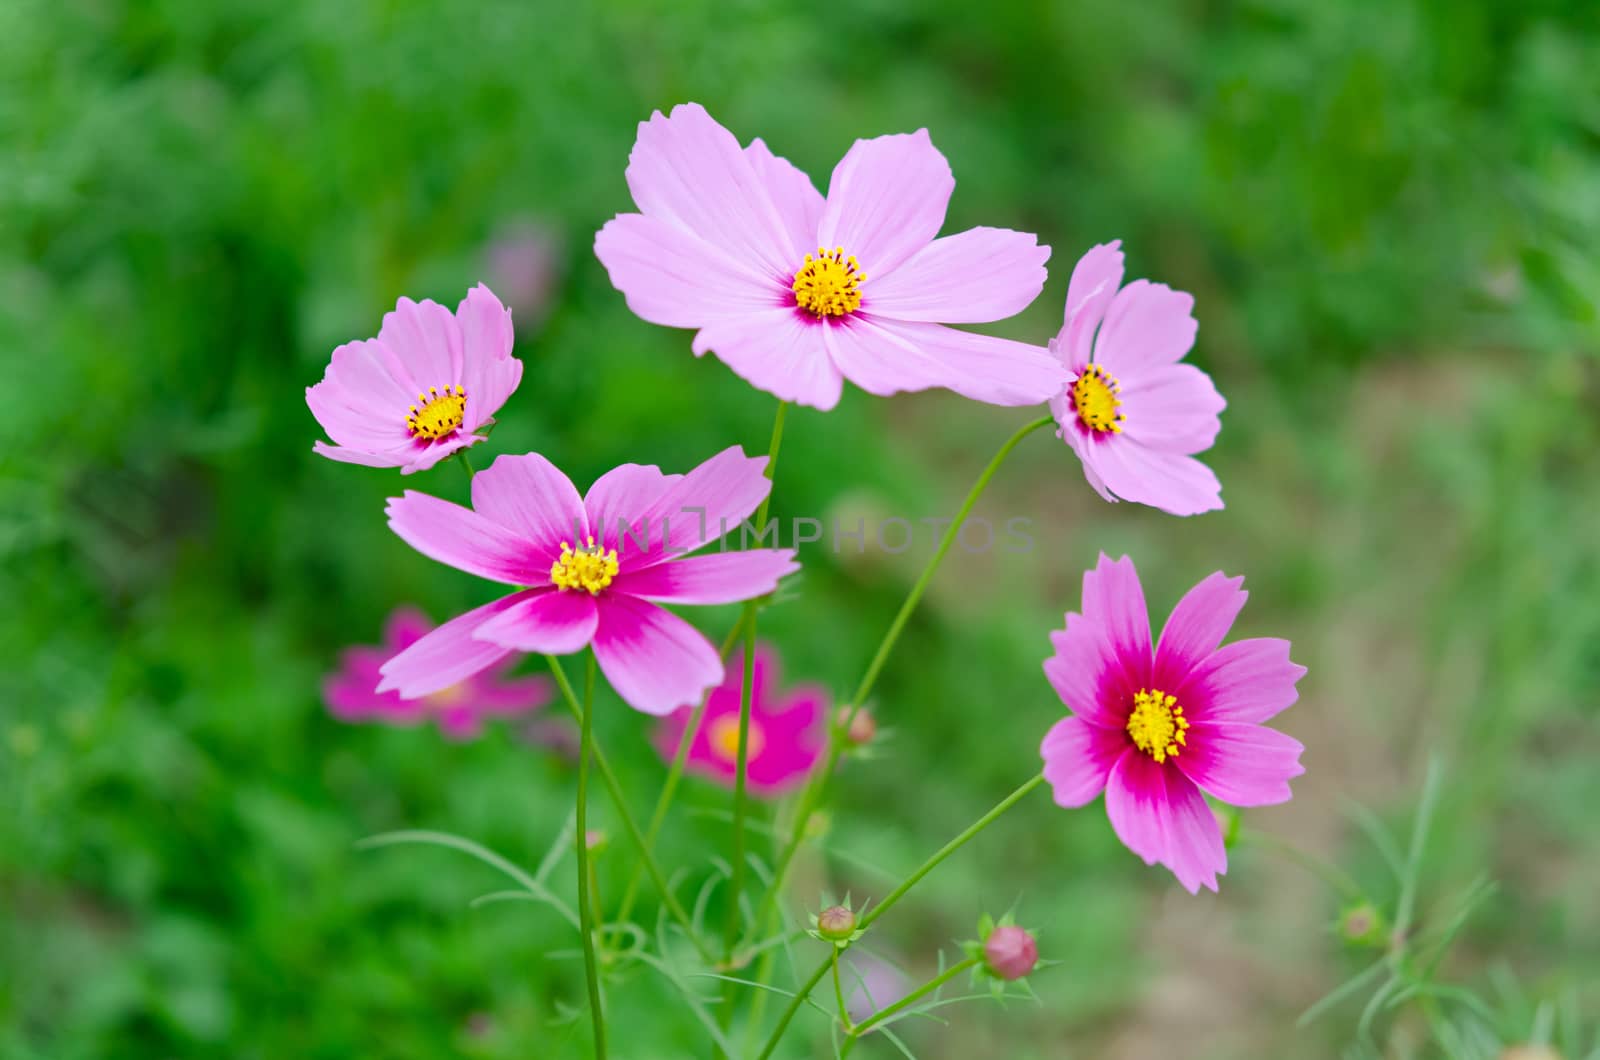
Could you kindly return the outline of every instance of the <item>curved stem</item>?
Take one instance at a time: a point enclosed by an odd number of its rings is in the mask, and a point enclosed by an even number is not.
[[[597,740],[591,735],[588,745],[589,751],[628,834],[639,854],[641,864],[657,889],[668,912],[681,927],[701,958],[709,965],[712,961],[710,952],[696,931],[692,920],[671,889],[628,806],[619,782]],[[582,725],[587,713],[580,706],[558,658],[546,655],[547,662],[570,709]]]
[[[854,1029],[851,1025],[847,1007],[842,989],[839,965],[839,951],[836,946],[832,955],[832,976],[835,993],[838,1016],[841,1023],[849,1033],[854,1034]]]
[[[747,810],[748,750],[758,603],[750,600],[744,607],[745,644],[738,730],[734,800],[733,851],[729,892],[729,911],[725,933],[725,955],[731,959],[740,933],[739,907],[745,874],[745,817]],[[775,414],[765,473],[770,483],[774,476],[783,433],[787,402],[780,401]],[[757,512],[755,524],[758,542],[764,540],[772,492],[770,487]]]
[[[457,454],[461,464],[467,473],[470,484],[475,475],[475,468],[471,462],[466,449],[460,449]]]
[[[585,974],[591,1010],[596,1058],[602,1058],[606,1055],[605,1026],[594,941],[593,913],[591,905],[587,818],[587,789],[589,757],[592,745],[592,696],[594,681],[594,663],[592,652],[588,657],[584,702],[580,719],[581,732],[576,801],[576,840],[578,883],[578,905],[584,957]]]
[[[1023,425],[1003,444],[973,484],[929,561],[913,586],[884,636],[853,697],[847,714],[831,730],[827,754],[821,766],[813,773],[801,795],[790,837],[778,860],[767,902],[775,903],[786,880],[793,859],[805,837],[807,827],[820,802],[822,794],[847,744],[847,734],[857,712],[862,708],[899,637],[945,556],[956,540],[963,525],[996,472],[1012,451],[1030,434],[1055,422],[1052,416],[1045,416]]]
[[[960,974],[982,963],[981,958],[969,957],[946,970],[897,1002],[882,1009],[850,1030],[840,1052],[841,1059],[849,1054],[856,1041],[878,1024],[888,1021]]]
[[[653,853],[656,843],[686,766],[688,752],[697,737],[710,696],[709,690],[695,708],[680,740],[645,834],[645,846]],[[642,864],[635,866],[616,918],[618,922],[628,922],[637,898],[644,870]],[[720,646],[719,654],[724,663],[744,628],[746,615],[742,614]]]
[[[1044,781],[1043,774],[1036,774],[1006,797],[985,814],[928,858],[899,885],[878,905],[868,910],[859,921],[859,929],[865,929],[895,905],[919,882],[941,863],[991,824]],[[850,947],[850,942],[834,947],[834,953],[821,963],[791,1001],[759,1056],[759,1060],[766,1060],[776,1048],[790,1021],[813,989],[828,972],[831,962]]]

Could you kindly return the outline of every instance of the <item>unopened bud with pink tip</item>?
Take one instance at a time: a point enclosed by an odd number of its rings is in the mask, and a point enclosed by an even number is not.
[[[847,948],[864,934],[864,929],[860,928],[857,914],[849,907],[847,898],[846,904],[834,904],[811,916],[812,927],[811,936],[841,949]]]
[[[1034,970],[1038,962],[1038,951],[1035,939],[1026,929],[1010,924],[1000,924],[992,930],[982,944],[982,955],[985,967],[990,973],[1002,980],[1011,981],[1025,977]]]
[[[864,707],[854,708],[848,706],[841,708],[839,714],[839,723],[844,730],[844,735],[847,746],[855,748],[864,747],[873,741],[877,733],[877,723],[870,711]]]

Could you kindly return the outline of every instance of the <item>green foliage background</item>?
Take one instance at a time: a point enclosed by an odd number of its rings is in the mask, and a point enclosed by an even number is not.
[[[1225,483],[1226,512],[1186,521],[1094,498],[1069,452],[1039,434],[1009,464],[981,511],[1035,519],[1032,556],[953,556],[878,688],[881,757],[846,771],[829,841],[899,875],[1035,769],[1037,740],[1061,712],[1038,667],[1097,550],[1132,553],[1158,612],[1211,569],[1247,574],[1253,595],[1238,633],[1288,635],[1311,672],[1283,726],[1309,745],[1296,803],[1250,814],[1246,824],[1340,863],[1382,904],[1397,884],[1344,810],[1354,800],[1404,827],[1429,756],[1447,766],[1420,884],[1424,922],[1480,873],[1500,882],[1440,972],[1488,996],[1499,1043],[1539,1035],[1538,998],[1561,998],[1570,1060],[1598,1009],[1600,733],[1600,368],[1600,11],[1592,3],[1413,0],[802,5],[692,0],[598,4],[7,1],[0,10],[0,741],[0,1055],[10,1058],[581,1056],[581,972],[570,931],[540,907],[465,905],[500,884],[482,867],[432,849],[354,851],[358,837],[400,826],[455,831],[531,864],[570,812],[571,769],[502,731],[474,744],[332,722],[317,687],[343,645],[372,642],[393,605],[416,601],[438,619],[488,598],[489,588],[411,553],[382,524],[399,476],[314,459],[316,427],[301,398],[337,342],[370,334],[400,293],[454,303],[480,278],[495,234],[529,217],[560,237],[548,316],[517,318],[525,378],[487,449],[546,452],[582,482],[625,459],[684,469],[727,444],[764,447],[773,405],[675,332],[633,318],[591,254],[592,232],[630,204],[621,174],[638,120],[693,98],[746,140],[758,134],[821,184],[853,138],[927,126],[958,175],[949,230],[985,223],[1037,230],[1056,250],[1045,295],[1001,331],[1039,342],[1054,332],[1072,261],[1093,242],[1122,237],[1132,271],[1196,292],[1200,363],[1231,401],[1213,463]],[[1037,796],[932,879],[877,941],[914,970],[1013,902],[1060,965],[1036,980],[1042,1006],[966,1006],[905,1035],[921,1056],[1043,1057],[1438,1055],[1411,1008],[1384,1015],[1359,1046],[1357,1001],[1297,1030],[1296,1014],[1361,965],[1327,933],[1339,900],[1313,876],[1252,844],[1237,849],[1220,897],[1189,898],[1116,844],[1098,806],[1067,814]],[[946,514],[1022,415],[933,394],[876,401],[852,392],[834,414],[791,414],[773,510],[845,521],[873,513]],[[797,596],[764,619],[793,676],[851,687],[929,547],[900,556],[808,549]],[[614,986],[620,1057],[701,1056],[704,1048],[667,984],[639,969]],[[663,777],[640,718],[607,699],[598,724],[642,813]],[[711,811],[681,816],[666,853],[702,877],[727,828]],[[882,893],[883,877],[837,857],[807,863],[796,892]],[[602,889],[615,893],[631,862],[620,841],[601,859]],[[821,1018],[803,1024],[789,1055],[826,1055]],[[463,477],[448,465],[410,484],[460,498]],[[695,784],[684,809],[720,810],[727,797]],[[732,613],[693,615],[719,637]]]

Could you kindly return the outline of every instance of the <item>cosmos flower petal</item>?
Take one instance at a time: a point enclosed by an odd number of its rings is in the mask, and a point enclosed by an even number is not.
[[[386,511],[390,528],[416,550],[433,559],[490,580],[513,585],[529,585],[548,578],[548,569],[540,573],[536,561],[530,564],[530,552],[523,540],[502,525],[471,509],[425,494],[408,490],[401,497],[389,499]]]
[[[472,633],[475,639],[518,651],[557,655],[575,653],[588,645],[593,638],[598,624],[598,610],[595,598],[587,592],[548,590],[525,594],[519,602],[481,625]]]
[[[1192,295],[1141,279],[1129,284],[1117,293],[1107,311],[1094,345],[1093,360],[1119,379],[1130,382],[1141,373],[1175,364],[1192,349],[1198,325],[1192,314],[1194,302]]]
[[[742,448],[734,445],[682,476],[675,477],[666,490],[638,515],[629,518],[634,526],[641,520],[651,528],[647,549],[641,549],[626,541],[626,557],[619,547],[619,559],[626,558],[625,571],[634,571],[695,550],[729,532],[736,531],[770,493],[771,481],[763,474],[769,458],[746,456]]]
[[[978,323],[1004,319],[1024,310],[1043,289],[1050,248],[1039,244],[1036,235],[999,228],[980,227],[933,240],[881,279],[869,278],[863,289],[864,305],[872,315],[900,320],[953,323]]]
[[[624,571],[613,584],[618,592],[655,602],[697,605],[712,605],[738,602],[766,595],[776,590],[780,579],[800,569],[792,549],[761,549],[694,556],[658,564],[637,571]]]
[[[460,330],[450,311],[432,300],[415,301],[402,296],[393,311],[385,314],[378,339],[395,354],[416,385],[416,391],[425,392],[431,387],[442,388],[462,382],[464,348]]]
[[[1079,717],[1067,717],[1057,722],[1048,732],[1041,745],[1040,752],[1044,762],[1043,776],[1051,786],[1054,800],[1060,806],[1070,808],[1087,804],[1103,791],[1111,770],[1128,746],[1126,735],[1122,732],[1091,724]]]
[[[1120,499],[1145,504],[1179,516],[1189,516],[1223,508],[1220,482],[1208,466],[1191,456],[1148,448],[1129,438],[1119,444],[1115,442],[1092,445],[1088,451],[1087,462],[1111,492]]]
[[[464,422],[481,425],[501,408],[520,383],[522,372],[522,362],[511,356],[514,341],[511,313],[487,287],[480,283],[470,290],[456,310],[456,320],[462,334],[463,360],[461,382],[468,394]]]
[[[884,277],[935,238],[943,224],[955,181],[947,160],[932,144],[926,128],[912,134],[890,135],[856,141],[833,171],[819,228],[819,245],[826,248],[843,247],[847,254],[855,256],[869,278]]]
[[[561,553],[561,542],[568,542],[579,549],[592,532],[582,498],[569,478],[539,453],[518,455],[501,455],[491,466],[473,477],[471,491],[474,510],[520,538],[530,573],[522,585],[548,585],[550,566]]]
[[[1203,790],[1218,799],[1233,806],[1248,807],[1284,803],[1292,797],[1289,780],[1305,772],[1298,759],[1305,748],[1299,741],[1281,732],[1256,724],[1201,724],[1191,725],[1186,744],[1181,753],[1170,760]]]
[[[672,327],[700,327],[725,318],[746,315],[780,306],[783,287],[772,275],[731,259],[696,235],[668,221],[642,214],[622,214],[607,222],[596,235],[595,252],[617,290],[622,292],[631,311],[649,322]]]
[[[883,319],[863,312],[851,316],[846,323],[822,328],[830,357],[847,379],[870,393],[881,395],[942,387],[978,401],[1007,406],[1040,404],[1065,384],[1064,372],[1045,348],[1005,339],[958,330],[937,324]]]
[[[666,715],[681,706],[695,702],[723,678],[723,667],[717,652],[707,639],[682,619],[653,604],[619,594],[607,594],[598,599],[600,617],[593,647],[600,668],[617,694],[632,707],[647,714]]]
[[[410,454],[410,458],[401,468],[402,474],[408,475],[429,469],[455,452],[483,440],[483,436],[473,435],[463,435],[459,431],[449,436],[433,441],[419,448],[414,448]]]
[[[1056,654],[1045,660],[1044,671],[1048,680],[1063,702],[1074,714],[1099,727],[1119,730],[1126,724],[1126,711],[1117,715],[1108,708],[1108,703],[1129,701],[1138,688],[1127,678],[1113,642],[1103,626],[1076,613],[1067,613],[1065,630],[1052,631],[1050,639]]]
[[[1253,638],[1227,644],[1194,667],[1181,687],[1172,690],[1186,706],[1187,713],[1199,723],[1263,723],[1294,704],[1298,699],[1297,682],[1306,672],[1306,668],[1290,661],[1290,641],[1278,638]]]
[[[824,327],[790,305],[732,317],[709,323],[697,334],[692,347],[697,356],[710,349],[727,366],[752,385],[783,400],[825,411],[837,405],[842,393],[843,376],[824,350],[822,334]]]
[[[336,461],[371,467],[395,467],[397,462],[392,456],[386,453],[328,445],[320,441],[314,441],[313,452]]]
[[[1117,656],[1127,669],[1131,684],[1141,686],[1148,683],[1151,654],[1151,638],[1148,615],[1140,581],[1132,560],[1126,555],[1113,562],[1102,552],[1095,568],[1085,573],[1082,588],[1083,617],[1100,625],[1106,632]]]
[[[1190,672],[1214,654],[1245,604],[1249,594],[1242,589],[1243,577],[1230,578],[1219,571],[1207,577],[1187,592],[1173,610],[1162,631],[1156,651],[1155,683],[1164,690],[1180,687]]]
[[[1124,384],[1120,395],[1125,416],[1123,432],[1128,439],[1150,448],[1182,454],[1201,452],[1212,446],[1220,429],[1219,413],[1227,406],[1208,375],[1192,365],[1178,364],[1152,369]]]
[[[765,185],[772,201],[783,222],[795,263],[802,260],[805,254],[816,249],[818,227],[825,203],[823,197],[806,174],[782,157],[775,156],[760,138],[755,138],[744,151],[755,174]]]
[[[660,528],[650,528],[647,514],[683,476],[665,474],[656,466],[629,463],[617,466],[604,474],[593,483],[583,499],[590,530],[602,549],[617,549],[626,567],[630,549],[644,549]]]
[[[1177,770],[1158,763],[1134,749],[1128,749],[1113,768],[1106,785],[1106,807],[1113,829],[1122,841],[1148,864],[1164,864],[1190,893],[1197,893],[1201,886],[1217,891],[1217,876],[1227,870],[1226,853],[1219,824],[1196,785]]]
[[[475,640],[472,635],[481,625],[519,602],[525,594],[513,594],[466,612],[435,629],[384,663],[381,668],[382,679],[377,692],[397,691],[400,695],[411,698],[432,694],[451,687],[502,660],[511,650],[488,642]]]
[[[634,200],[644,215],[674,224],[686,232],[717,240],[729,257],[753,270],[778,276],[792,274],[796,264],[784,222],[755,166],[732,134],[715,121],[698,103],[676,105],[667,117],[656,111],[648,121],[641,123],[625,176]]]
[[[1092,247],[1076,264],[1070,282],[1064,309],[1063,327],[1054,344],[1065,365],[1076,375],[1090,362],[1094,335],[1118,289],[1124,272],[1124,257],[1118,240]]]

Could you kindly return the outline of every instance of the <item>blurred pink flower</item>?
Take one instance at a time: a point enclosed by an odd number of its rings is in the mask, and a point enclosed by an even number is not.
[[[1088,482],[1108,501],[1120,499],[1146,504],[1180,516],[1222,508],[1219,482],[1211,470],[1191,455],[1211,448],[1220,427],[1218,415],[1226,404],[1204,371],[1180,361],[1192,347],[1197,329],[1191,295],[1140,279],[1118,290],[1124,269],[1119,240],[1091,248],[1076,265],[1070,282],[1062,329],[1049,345],[1070,373],[1067,384],[1049,400],[1061,436],[1079,456]]]
[[[335,460],[375,467],[400,467],[405,474],[427,469],[450,454],[485,439],[474,432],[487,425],[521,380],[522,364],[511,355],[513,338],[510,314],[488,288],[479,283],[462,301],[453,315],[438,303],[400,298],[395,310],[385,315],[378,338],[349,342],[335,349],[323,380],[305,391],[309,407],[335,446],[316,441],[314,451]]]
[[[530,713],[544,707],[553,696],[553,682],[542,676],[511,678],[504,673],[512,666],[509,659],[468,677],[456,684],[418,699],[404,699],[396,691],[377,692],[381,666],[390,658],[418,641],[433,628],[427,618],[415,608],[403,607],[394,611],[386,622],[383,645],[374,647],[358,646],[346,649],[342,655],[340,669],[324,678],[323,695],[331,714],[343,721],[412,726],[432,718],[447,737],[462,740],[478,736],[487,718]]]
[[[748,739],[747,781],[750,792],[769,797],[788,791],[804,780],[820,758],[826,742],[822,724],[830,702],[825,689],[809,684],[782,691],[779,686],[779,663],[775,651],[761,644],[755,654]],[[735,784],[744,664],[741,652],[720,684],[710,692],[701,722],[687,753],[686,769],[730,788]],[[672,761],[694,710],[685,706],[663,720],[654,740],[664,759]]]
[[[691,349],[698,356],[710,349],[746,382],[786,400],[830,410],[840,399],[844,378],[876,396],[940,386],[977,400],[1002,405],[1039,404],[1061,388],[1065,373],[1042,347],[944,327],[946,323],[980,323],[1008,318],[1028,306],[1043,288],[1049,251],[1032,234],[982,227],[937,239],[955,182],[946,160],[925,131],[858,141],[834,169],[826,199],[805,174],[756,139],[745,149],[698,104],[689,103],[641,124],[625,176],[639,213],[620,214],[598,232],[594,250],[634,312],[652,323],[698,330]]]
[[[880,1011],[898,1002],[909,993],[911,986],[910,978],[893,962],[864,949],[859,945],[851,948],[842,959],[842,980],[846,987],[846,1009],[852,1021],[861,1022]]]
[[[1073,714],[1054,725],[1041,743],[1045,777],[1061,807],[1084,806],[1104,790],[1108,815],[1117,837],[1148,864],[1163,863],[1192,894],[1203,885],[1215,891],[1227,863],[1221,829],[1202,792],[1235,807],[1281,803],[1292,797],[1288,780],[1303,773],[1300,742],[1261,724],[1297,701],[1296,684],[1306,669],[1290,661],[1288,640],[1247,639],[1218,648],[1247,599],[1241,579],[1214,573],[1189,591],[1175,607],[1154,650],[1143,593],[1134,565],[1126,556],[1114,563],[1102,554],[1096,568],[1084,575],[1082,613],[1067,613],[1065,630],[1050,634],[1056,653],[1044,662],[1045,675]]]
[[[484,265],[489,279],[513,311],[525,337],[542,323],[551,308],[560,276],[564,242],[558,229],[535,220],[523,218],[507,222],[494,233],[484,251]]]
[[[698,699],[724,676],[718,651],[687,622],[656,605],[660,603],[703,605],[741,602],[773,591],[782,577],[798,569],[792,549],[761,549],[679,558],[715,540],[750,516],[772,488],[763,472],[768,458],[750,458],[733,446],[684,475],[664,475],[657,467],[626,464],[604,474],[583,498],[563,473],[541,455],[502,456],[471,481],[472,509],[411,490],[388,503],[389,527],[421,553],[475,575],[518,588],[511,594],[456,617],[383,665],[381,689],[418,697],[449,687],[518,650],[564,656],[592,645],[600,667],[617,693],[636,709],[659,716]]]

